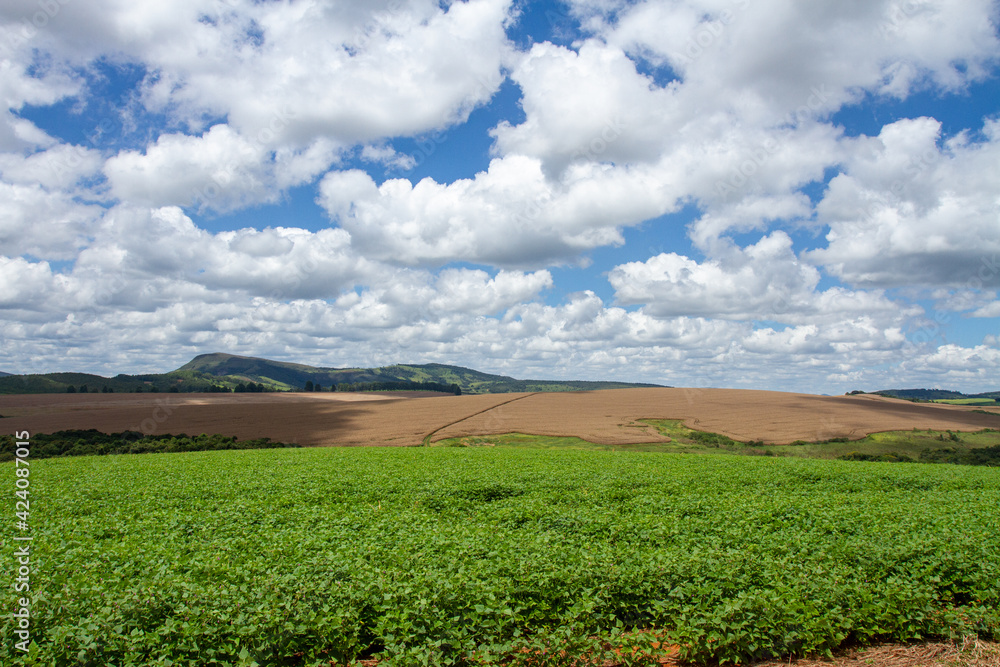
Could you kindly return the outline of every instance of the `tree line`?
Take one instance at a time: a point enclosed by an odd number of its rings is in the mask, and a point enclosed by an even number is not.
[[[462,395],[462,390],[457,383],[422,382],[397,380],[348,383],[333,383],[327,388],[319,383],[308,380],[301,391],[310,392],[328,391],[333,392],[411,391],[429,391]],[[241,382],[233,387],[224,385],[191,386],[173,385],[166,389],[166,393],[256,393],[282,391],[260,383],[250,382]],[[74,385],[67,386],[66,393],[115,393],[115,388],[105,385],[99,389],[83,384],[78,387]],[[146,387],[141,385],[118,390],[123,393],[158,393],[164,391],[155,385]]]
[[[307,392],[321,391],[342,392],[402,391],[427,391],[449,393],[456,395],[461,395],[461,388],[457,383],[449,384],[433,382],[398,381],[380,381],[349,383],[341,383],[331,384],[329,389],[325,389],[318,383],[307,381],[303,390]]]

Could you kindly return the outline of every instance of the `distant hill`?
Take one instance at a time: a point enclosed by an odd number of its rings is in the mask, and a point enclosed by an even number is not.
[[[506,376],[490,374],[462,367],[439,364],[409,365],[404,364],[377,368],[337,368],[321,367],[220,353],[199,355],[177,370],[162,374],[118,375],[112,378],[80,373],[59,373],[0,376],[0,393],[61,393],[70,390],[80,391],[84,384],[89,392],[111,391],[115,392],[154,391],[160,392],[223,391],[243,390],[256,391],[301,391],[309,382],[327,392],[335,386],[342,390],[362,391],[369,390],[407,389],[470,393],[493,393],[551,391],[573,391],[633,387],[651,387],[659,385],[635,383],[578,381],[520,380]]]

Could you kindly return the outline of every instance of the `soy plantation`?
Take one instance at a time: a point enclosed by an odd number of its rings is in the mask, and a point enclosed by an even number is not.
[[[14,648],[12,616],[3,615],[0,663],[7,665],[340,665],[374,657],[385,665],[533,665],[643,663],[669,652],[694,663],[739,663],[762,657],[826,653],[846,643],[1000,634],[1000,471],[990,468],[772,458],[481,447],[252,450],[38,460],[31,462],[31,648],[27,655]],[[0,564],[5,581],[13,582],[17,565],[8,547]],[[5,606],[11,609],[18,594],[7,584]],[[14,479],[13,464],[0,465],[8,481]]]

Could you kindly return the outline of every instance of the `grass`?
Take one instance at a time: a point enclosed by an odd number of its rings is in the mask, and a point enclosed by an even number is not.
[[[930,402],[955,405],[998,405],[996,400],[989,398],[964,398],[962,399],[936,399]]]

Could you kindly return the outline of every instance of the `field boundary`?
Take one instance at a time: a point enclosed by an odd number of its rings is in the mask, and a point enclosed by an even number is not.
[[[497,404],[490,407],[473,413],[436,428],[423,437],[422,442],[422,446],[429,446],[432,438],[435,434],[454,425],[462,422],[508,404],[537,395],[542,392],[532,392]]]

